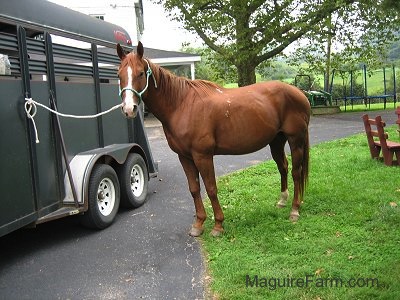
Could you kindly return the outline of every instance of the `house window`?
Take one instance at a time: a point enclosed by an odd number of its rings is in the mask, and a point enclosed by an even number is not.
[[[90,14],[90,16],[94,17],[101,20],[104,20],[104,14],[101,15],[97,14]]]

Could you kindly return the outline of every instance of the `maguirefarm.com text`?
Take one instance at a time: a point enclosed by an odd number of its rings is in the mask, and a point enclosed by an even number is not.
[[[263,277],[256,275],[246,275],[245,281],[246,287],[251,288],[266,288],[270,290],[274,290],[282,288],[307,288],[311,287],[322,288],[358,288],[369,287],[376,288],[380,287],[378,278],[352,278],[348,279],[336,278],[325,278],[317,277],[311,274],[312,275],[306,275],[302,278],[282,277],[283,278],[271,277]]]

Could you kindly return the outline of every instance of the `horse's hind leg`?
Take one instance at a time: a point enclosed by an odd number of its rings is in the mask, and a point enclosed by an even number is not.
[[[273,158],[277,165],[281,178],[281,193],[280,198],[277,204],[277,207],[281,208],[286,206],[287,200],[289,195],[288,190],[288,162],[284,150],[285,145],[287,140],[283,133],[279,133],[275,138],[270,144],[271,153]]]
[[[308,173],[308,132],[303,136],[295,136],[289,137],[288,141],[291,149],[292,163],[292,175],[294,183],[294,193],[293,198],[292,209],[290,215],[290,220],[295,223],[299,218],[299,210]]]
[[[193,161],[186,158],[180,155],[179,158],[187,178],[190,192],[193,198],[196,212],[196,219],[193,224],[191,230],[189,234],[192,236],[199,236],[203,233],[204,227],[203,229],[203,224],[206,218],[206,214],[200,192],[199,172]]]

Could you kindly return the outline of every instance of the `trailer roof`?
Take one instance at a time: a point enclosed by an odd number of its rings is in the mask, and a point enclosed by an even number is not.
[[[9,24],[24,26],[27,30],[27,34],[32,37],[44,31],[61,36],[77,39],[88,42],[92,42],[106,46],[114,45],[117,43],[130,47],[132,43],[129,35],[126,30],[119,26],[84,14],[64,7],[45,0],[0,0],[0,31],[12,30],[12,28],[8,28]]]

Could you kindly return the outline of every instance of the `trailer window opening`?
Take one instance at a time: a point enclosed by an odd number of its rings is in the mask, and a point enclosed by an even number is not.
[[[91,44],[87,42],[54,34],[51,35],[55,75],[57,81],[79,81],[81,77],[86,82],[88,77],[93,79],[93,55],[91,52]],[[29,69],[30,77],[34,76],[35,80],[39,78],[46,80],[45,76],[47,73],[46,61],[45,32],[24,27],[27,36],[26,40],[27,44]],[[11,66],[11,74],[4,72],[0,73],[2,75],[20,76],[19,55],[17,36],[17,26],[0,22],[0,55],[6,55]],[[117,72],[119,60],[115,52],[115,49],[97,45],[97,59],[99,70],[99,78],[101,83],[117,84]],[[41,77],[35,75],[43,75]]]

